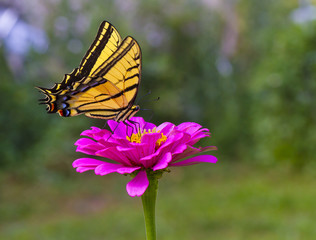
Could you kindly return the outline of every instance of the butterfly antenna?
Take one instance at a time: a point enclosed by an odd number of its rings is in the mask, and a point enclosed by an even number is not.
[[[152,100],[148,100],[147,102],[152,101],[159,101],[160,99],[160,97],[158,97]]]
[[[137,100],[136,104],[140,103],[141,100],[145,97],[151,94],[151,90],[149,90],[146,94],[142,96]]]
[[[157,98],[149,100],[143,101],[144,102],[155,102],[160,100],[160,97],[157,97]],[[140,102],[139,100],[138,102]]]

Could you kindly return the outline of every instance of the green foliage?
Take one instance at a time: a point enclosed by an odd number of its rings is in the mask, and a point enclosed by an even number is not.
[[[34,143],[41,138],[41,131],[36,131],[36,129],[43,129],[45,125],[43,121],[36,117],[33,117],[38,113],[36,107],[31,103],[36,102],[36,98],[30,92],[35,90],[27,83],[18,83],[14,82],[12,75],[9,73],[3,60],[2,59],[0,64],[1,68],[1,105],[1,111],[0,120],[2,128],[1,133],[1,143],[0,147],[1,155],[0,166],[4,167],[8,165],[15,167],[26,161],[27,154]]]
[[[0,135],[1,142],[0,151],[2,153],[0,163],[1,171],[6,171],[10,169],[14,173],[29,179],[35,178],[40,174],[45,175],[46,171],[50,171],[60,165],[64,166],[64,161],[67,156],[73,156],[75,148],[73,144],[83,128],[82,121],[78,120],[74,122],[64,121],[56,116],[48,116],[45,112],[45,108],[37,103],[40,96],[34,87],[34,83],[30,82],[27,76],[23,79],[17,79],[12,76],[7,69],[5,61],[1,60],[1,72],[2,80],[0,88],[1,110],[0,120],[2,127]],[[68,172],[59,167],[61,172]],[[59,140],[64,138],[64,141]]]
[[[72,161],[81,155],[76,153],[74,144],[80,133],[91,126],[104,127],[105,121],[89,119],[84,116],[66,118],[46,114],[44,106],[37,104],[37,99],[42,97],[33,86],[50,87],[77,66],[94,38],[97,29],[101,21],[108,20],[117,28],[123,37],[131,35],[140,43],[143,55],[143,70],[139,96],[141,109],[153,109],[153,119],[150,111],[142,111],[137,114],[157,124],[166,121],[178,123],[185,121],[195,121],[212,130],[212,139],[203,141],[201,145],[216,145],[220,150],[211,153],[218,155],[219,161],[215,166],[195,166],[183,170],[178,169],[164,176],[160,182],[157,213],[158,239],[315,239],[315,173],[316,103],[315,99],[316,85],[316,22],[295,25],[289,16],[297,6],[297,0],[282,1],[266,0],[214,1],[121,0],[111,1],[96,0],[88,1],[80,0],[72,1],[62,0],[57,1],[38,1],[34,15],[30,14],[32,7],[25,7],[23,0],[19,5],[23,10],[25,20],[38,27],[43,20],[50,42],[48,51],[42,55],[30,52],[23,61],[23,68],[9,70],[5,56],[4,45],[0,41],[0,70],[1,74],[0,95],[0,123],[2,127],[0,134],[0,239],[117,239],[144,239],[143,220],[139,201],[131,202],[124,189],[127,179],[114,174],[103,178],[92,174],[76,174],[71,165]],[[227,57],[233,70],[230,75],[221,75],[217,67],[218,60],[222,54],[222,43],[227,27],[227,20],[232,14],[236,15],[237,44],[233,53]],[[306,168],[303,173],[295,173],[285,170],[289,166],[296,170]],[[152,94],[142,98],[150,90]],[[159,96],[160,101],[151,101]]]
[[[248,88],[252,93],[252,104],[251,108],[252,120],[252,130],[255,142],[254,156],[262,161],[288,161],[292,163],[294,167],[302,167],[313,160],[315,155],[315,150],[312,143],[315,141],[316,99],[315,95],[316,87],[316,57],[315,44],[316,38],[315,23],[310,23],[303,27],[292,24],[285,29],[274,33],[274,41],[270,41],[270,46],[266,50],[259,64],[255,67],[254,72],[253,79]]]
[[[295,235],[298,239],[313,240],[316,235],[314,218],[316,218],[315,205],[316,191],[315,187],[316,181],[315,175],[303,174],[294,175],[280,166],[268,169],[252,167],[248,164],[244,165],[230,163],[226,164],[221,163],[206,167],[201,165],[172,170],[171,174],[165,174],[159,182],[159,190],[157,202],[157,227],[158,239],[219,239],[254,239],[259,240],[288,239]],[[53,182],[43,181],[30,186],[22,182],[10,182],[1,190],[0,221],[0,239],[20,240],[27,239],[75,239],[79,240],[94,239],[145,239],[144,223],[140,198],[130,198],[127,194],[124,187],[129,178],[116,175],[101,177],[86,173],[82,176],[75,173],[68,178]]]
[[[151,112],[142,111],[138,114],[158,124],[163,121],[171,121],[177,123],[184,121],[195,121],[211,129],[213,138],[208,143],[219,147],[220,158],[237,161],[256,159],[258,163],[273,163],[282,161],[300,167],[308,166],[315,154],[312,142],[315,140],[315,80],[315,64],[316,58],[314,46],[316,36],[315,23],[297,26],[288,18],[296,6],[296,1],[252,1],[244,0],[235,5],[230,3],[211,6],[205,1],[197,3],[193,1],[130,1],[126,4],[121,1],[110,2],[97,0],[93,3],[82,1],[76,5],[67,0],[54,3],[57,10],[46,16],[46,28],[50,41],[49,51],[44,55],[30,53],[24,64],[24,72],[11,74],[6,65],[3,55],[0,60],[2,83],[0,87],[1,114],[0,121],[3,127],[1,134],[2,143],[0,149],[3,154],[0,163],[2,171],[8,169],[25,173],[30,172],[29,177],[40,173],[51,174],[58,172],[68,174],[68,170],[63,170],[74,158],[74,143],[81,131],[93,125],[104,127],[104,121],[89,119],[83,116],[67,119],[54,115],[47,115],[43,106],[37,106],[37,100],[40,96],[33,86],[51,87],[54,82],[60,82],[64,74],[70,72],[77,66],[92,40],[101,21],[105,19],[113,23],[123,36],[132,35],[141,45],[143,56],[143,66],[142,79],[139,95],[141,108],[152,109],[154,114],[151,120]],[[222,40],[226,29],[229,10],[236,15],[238,38],[236,48],[232,55],[228,56],[233,70],[230,75],[221,75],[216,65],[222,53]],[[82,44],[82,51],[70,51],[73,43]],[[142,98],[148,91],[152,91],[151,95]],[[151,101],[157,97],[161,97],[159,101]],[[42,3],[49,9],[50,4]]]

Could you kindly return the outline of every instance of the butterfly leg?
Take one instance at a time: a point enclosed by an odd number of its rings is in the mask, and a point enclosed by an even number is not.
[[[126,119],[125,121],[122,122],[126,125],[126,136],[127,136],[131,137],[133,133],[133,128],[134,130],[133,126],[128,123]],[[131,129],[131,134],[129,134],[129,129]]]
[[[106,129],[107,127],[110,132],[111,130],[113,134],[114,134],[119,125],[119,123],[117,123],[117,124],[113,130],[114,131],[112,131],[107,123],[108,122],[105,123],[103,128]],[[109,134],[111,135],[107,138],[106,142],[107,141],[112,137],[112,134]]]
[[[137,122],[130,119],[127,120],[132,126],[131,125],[132,129],[136,131],[139,136],[141,135],[141,132],[140,123]]]

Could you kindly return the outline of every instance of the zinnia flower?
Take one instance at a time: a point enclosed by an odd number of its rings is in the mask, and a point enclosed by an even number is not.
[[[129,126],[122,122],[118,122],[111,120],[107,121],[111,131],[94,127],[81,133],[84,137],[79,139],[75,144],[79,152],[104,158],[104,160],[99,160],[91,158],[81,158],[74,161],[72,166],[79,172],[84,172],[88,170],[94,170],[95,174],[104,175],[114,172],[121,174],[131,174],[135,177],[127,184],[126,189],[130,196],[141,196],[146,190],[149,184],[148,178],[148,174],[160,173],[170,167],[174,167],[191,165],[203,162],[215,163],[217,161],[216,157],[209,155],[201,155],[192,157],[192,155],[212,150],[216,150],[216,147],[212,146],[201,148],[192,147],[201,139],[210,136],[209,130],[196,123],[190,122],[185,122],[177,126],[169,122],[163,123],[157,127],[153,123],[145,122],[143,118],[139,117],[133,117],[130,122],[135,122],[133,126]],[[108,161],[109,159],[113,162]]]

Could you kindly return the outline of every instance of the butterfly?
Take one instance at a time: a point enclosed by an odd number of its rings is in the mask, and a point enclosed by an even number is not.
[[[69,74],[65,74],[64,78],[61,83],[57,83],[51,88],[36,87],[46,95],[45,99],[40,99],[40,104],[47,104],[47,113],[58,113],[63,117],[69,117],[84,114],[90,118],[112,119],[118,122],[127,120],[133,116],[140,109],[138,105],[134,105],[141,78],[141,51],[140,47],[134,38],[128,36],[123,40],[118,32],[112,24],[104,20],[100,26],[96,37],[94,41],[83,58],[78,68],[76,68]]]

